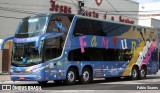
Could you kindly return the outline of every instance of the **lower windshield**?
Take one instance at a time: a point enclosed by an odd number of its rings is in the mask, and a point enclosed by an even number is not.
[[[14,43],[13,46],[13,51],[12,60],[12,64],[17,65],[25,65],[23,66],[30,65],[34,65],[40,63],[42,61],[41,52],[40,50],[42,49],[35,48],[35,44],[34,42],[32,43]]]

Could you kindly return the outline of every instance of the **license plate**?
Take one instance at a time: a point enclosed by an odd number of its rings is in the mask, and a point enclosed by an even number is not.
[[[25,80],[25,77],[19,77],[20,80]]]

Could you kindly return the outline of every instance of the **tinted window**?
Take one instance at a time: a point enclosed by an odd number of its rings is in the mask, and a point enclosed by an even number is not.
[[[101,26],[103,26],[101,21],[92,20],[86,19],[78,19],[76,23],[73,35],[75,36],[86,35],[92,35],[105,36],[105,33],[103,33],[103,27]]]
[[[56,38],[45,39],[44,46],[44,54],[43,55],[44,61],[46,61],[56,58],[60,56],[62,52],[62,48],[60,44],[61,44],[61,38],[60,37],[56,37]]]
[[[128,61],[128,60],[130,61],[132,57],[132,54],[128,54],[126,53],[130,51],[131,50],[115,49],[117,50],[113,49],[97,48],[85,48],[85,52],[83,53],[81,53],[81,49],[76,49],[69,52],[68,60],[71,61]]]
[[[61,46],[65,46],[64,45],[68,32],[69,28],[73,18],[72,16],[62,15],[53,15],[50,20],[48,26],[48,27],[46,32],[49,33],[56,32],[60,32],[64,33],[61,37],[60,35],[61,42]]]
[[[15,43],[13,44],[12,57],[12,65],[17,66],[29,66],[37,64],[41,62],[42,60],[42,54],[41,47],[39,47],[39,49],[35,47],[35,42],[32,42],[28,43]]]
[[[72,19],[73,17],[66,16],[62,15],[53,15],[50,20],[48,25],[47,32],[50,32],[48,33],[56,31],[57,32],[62,32],[67,33],[69,29],[70,25],[72,21]]]
[[[73,36],[90,35],[103,36],[113,37],[118,36],[123,36],[124,33],[128,32],[131,27],[132,26],[115,23],[102,21],[93,20],[89,19],[78,19],[76,23],[74,31]]]
[[[107,22],[103,22],[103,30],[106,35],[110,37],[121,36],[125,33],[129,31],[130,26],[125,25],[116,23]]]

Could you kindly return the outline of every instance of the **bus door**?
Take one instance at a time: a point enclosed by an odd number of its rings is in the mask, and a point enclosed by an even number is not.
[[[85,60],[86,61],[91,62],[91,63],[93,66],[94,77],[100,78],[98,77],[103,77],[103,66],[99,63],[103,63],[103,49],[97,48],[88,48],[84,51],[86,51],[83,56],[83,57]]]
[[[158,53],[157,49],[151,53],[151,73],[154,73],[158,72]]]
[[[159,64],[159,59],[158,61],[159,57],[158,55],[159,55],[158,49],[159,51],[159,45],[160,47],[159,42],[156,43],[158,44],[154,46],[154,49],[151,53],[151,58],[150,62],[151,60],[150,64],[151,63],[150,67],[151,69],[151,73],[154,73],[158,72]],[[158,33],[158,41],[160,37],[160,33]]]
[[[55,79],[60,78],[56,76],[60,74],[61,74],[62,71],[60,70],[63,70],[62,64],[63,60],[62,62],[59,58],[61,56],[62,52],[62,47],[60,45],[60,37],[56,37],[54,38],[50,38],[45,40],[44,49],[44,54],[43,58],[44,56],[44,61],[50,61],[48,62],[47,62],[49,66],[49,71],[47,71],[46,76],[47,77],[49,73],[49,75],[50,77]]]

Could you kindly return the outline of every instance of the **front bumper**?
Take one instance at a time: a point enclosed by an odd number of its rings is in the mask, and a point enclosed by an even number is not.
[[[11,80],[14,81],[43,81],[42,77],[39,75],[11,75]]]

